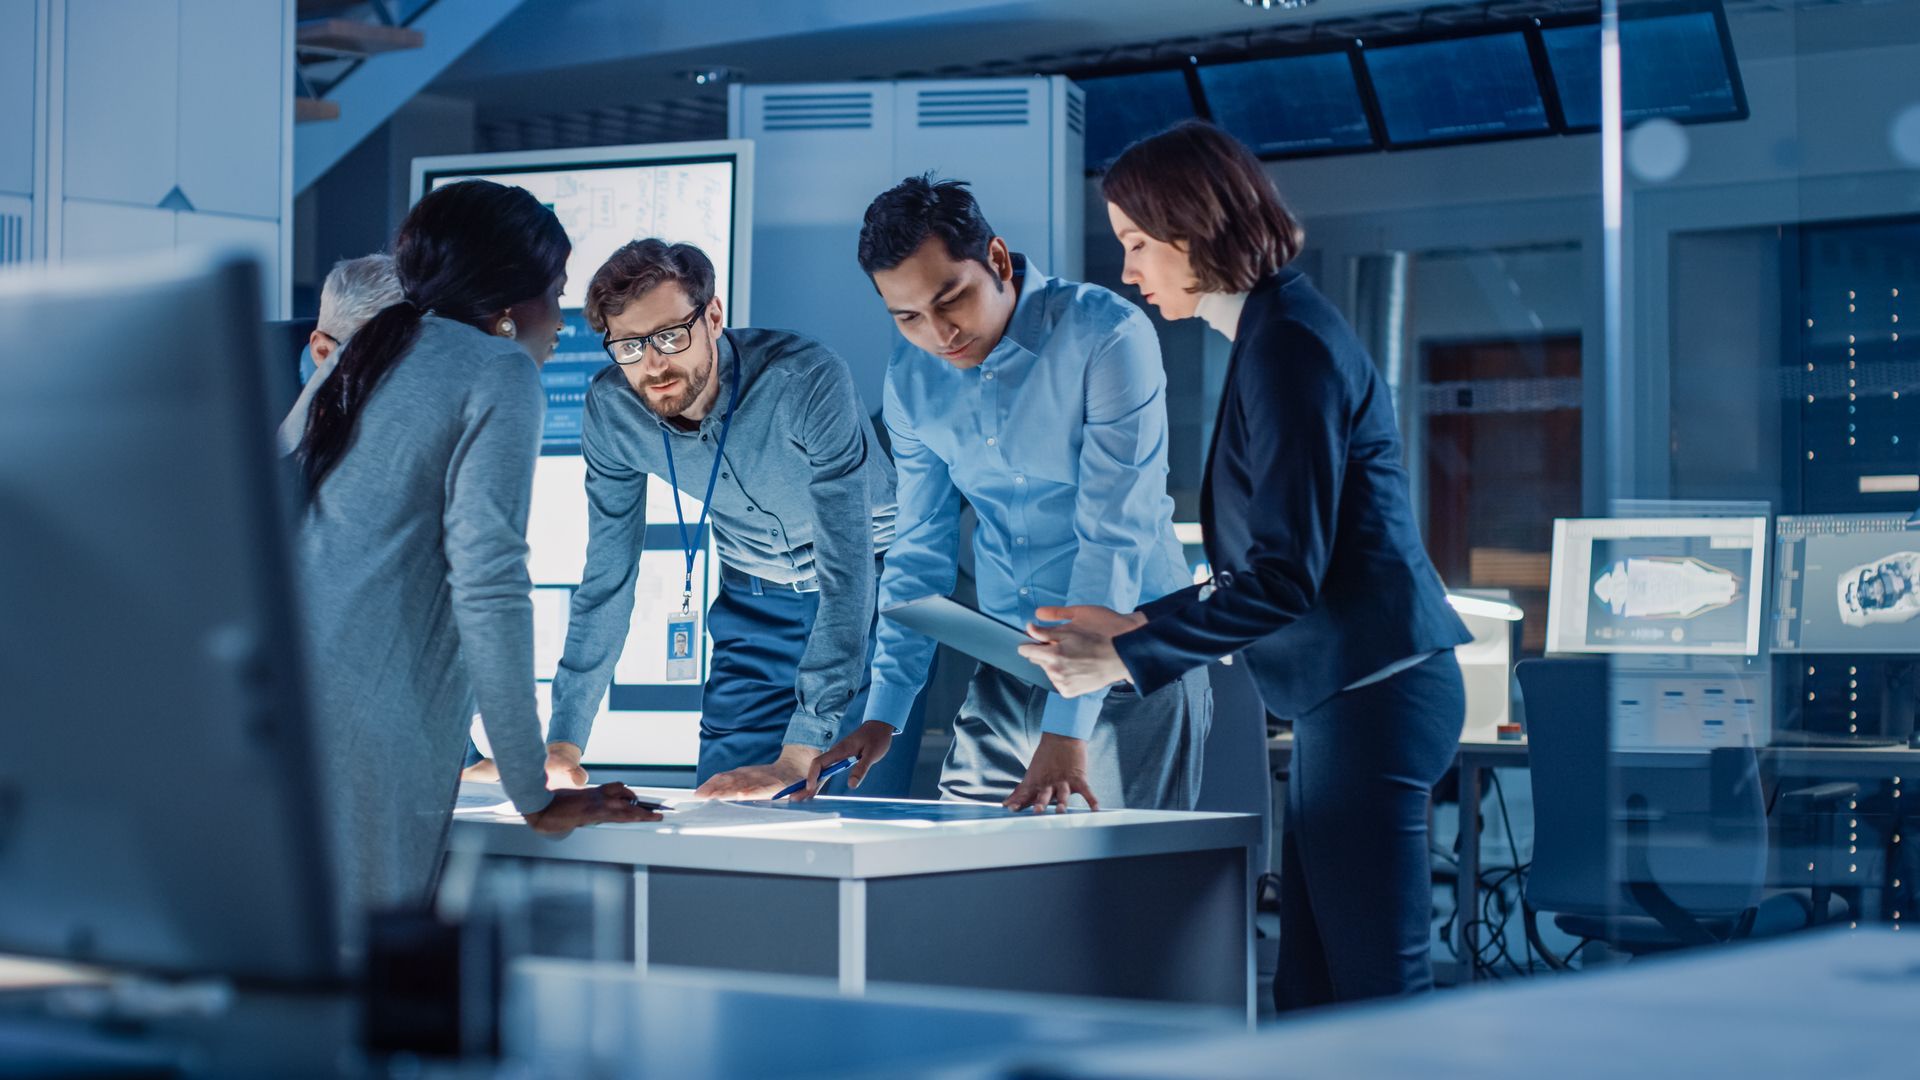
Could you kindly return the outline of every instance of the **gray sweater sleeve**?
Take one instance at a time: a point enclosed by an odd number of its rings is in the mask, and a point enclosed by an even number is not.
[[[526,529],[545,401],[537,371],[530,362],[505,356],[478,358],[460,433],[448,466],[443,530],[451,604],[461,652],[506,794],[521,813],[536,813],[550,802],[534,688],[533,626]]]
[[[605,696],[630,629],[640,550],[645,535],[648,475],[623,464],[607,453],[599,438],[607,422],[590,392],[585,407],[582,441],[589,515],[588,545],[582,583],[573,595],[564,652],[554,679],[549,741],[586,746],[600,701]]]
[[[798,665],[796,684],[797,705],[783,741],[822,750],[831,744],[865,672],[867,635],[873,619],[876,587],[872,517],[867,468],[869,454],[878,453],[877,443],[846,366],[836,360],[815,365],[809,379],[793,388],[803,395],[792,407],[799,418],[810,472],[808,484],[814,511],[815,565],[820,585],[818,613]]]

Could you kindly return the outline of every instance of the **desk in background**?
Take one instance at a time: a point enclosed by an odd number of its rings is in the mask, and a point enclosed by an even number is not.
[[[1866,929],[1795,935],[1788,939],[1680,953],[1609,970],[1430,995],[1416,1001],[1366,1006],[1284,1022],[1258,1034],[1191,1038],[1090,1054],[1037,1055],[1028,1073],[1055,1079],[1264,1080],[1277,1075],[1347,1077],[1419,1076],[1426,1080],[1579,1080],[1624,1077],[1744,1077],[1833,1076],[1855,1080],[1910,1079],[1916,1071],[1912,1034],[1920,1008],[1920,934]]]
[[[1498,768],[1525,768],[1528,763],[1528,744],[1523,740],[1507,742],[1461,741],[1456,761],[1459,774],[1459,828],[1458,911],[1479,911],[1482,812],[1481,806],[1487,770]],[[1779,747],[1763,747],[1756,751],[1763,775],[1772,783],[1829,779],[1841,776],[1851,779],[1894,779],[1920,775],[1920,750],[1903,747]],[[1290,734],[1269,739],[1269,758],[1277,780],[1284,780],[1292,742]],[[1463,956],[1478,955],[1474,918],[1457,919],[1455,933]],[[1483,977],[1476,965],[1467,964],[1468,979],[1476,980]],[[1660,752],[1636,750],[1635,755],[1654,755]],[[1777,884],[1803,884],[1792,880]],[[1610,761],[1598,767],[1612,767]]]
[[[515,821],[462,817],[454,822],[451,848],[487,857],[614,865],[630,872],[634,962],[638,969],[699,968],[835,978],[844,993],[862,993],[870,981],[1164,1001],[1229,1008],[1249,1022],[1256,1016],[1250,852],[1260,823],[1253,815],[1116,810],[1065,814],[1011,814],[955,821],[825,819],[794,810],[794,823],[682,830],[669,822],[584,828],[556,841]],[[941,805],[823,797],[817,807],[936,807]],[[642,791],[648,795],[685,798],[685,791]]]

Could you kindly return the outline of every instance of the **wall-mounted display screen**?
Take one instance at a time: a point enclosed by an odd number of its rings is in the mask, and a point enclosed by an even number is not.
[[[1378,104],[1389,146],[1405,147],[1548,132],[1552,129],[1524,30],[1514,30],[1490,34],[1369,47],[1360,52]]]
[[[1342,50],[1200,66],[1197,75],[1214,121],[1261,155],[1276,156],[1371,148],[1375,141],[1349,52]]]

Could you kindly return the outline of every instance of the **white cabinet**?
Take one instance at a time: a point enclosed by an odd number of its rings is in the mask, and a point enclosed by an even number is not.
[[[209,247],[242,250],[259,260],[263,295],[263,310],[273,312],[273,298],[279,296],[281,267],[281,232],[278,221],[201,212],[176,214],[175,242],[177,247]]]
[[[34,191],[33,177],[36,87],[36,0],[0,0],[0,193],[27,196]]]
[[[277,219],[280,214],[284,98],[280,90],[292,77],[285,54],[282,5],[254,0],[180,0],[179,91],[176,183],[196,211]]]
[[[176,0],[66,0],[62,49],[64,59],[63,196],[152,207],[167,197],[177,181],[179,84],[179,5]]]
[[[735,86],[730,93],[730,136],[755,140],[753,308],[756,325],[797,330],[823,341],[847,360],[868,410],[879,409],[885,368],[896,334],[856,259],[859,232],[870,200],[907,176],[928,172],[969,181],[990,224],[1014,247],[1050,275],[1076,278],[1081,274],[1084,227],[1083,111],[1079,89],[1058,76],[1008,79]]]
[[[85,200],[67,200],[62,209],[62,257],[73,259],[96,258],[171,250],[176,245],[175,212],[168,210]]]

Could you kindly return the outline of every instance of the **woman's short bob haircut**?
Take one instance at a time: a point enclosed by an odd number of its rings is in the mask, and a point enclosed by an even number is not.
[[[1271,178],[1251,150],[1214,125],[1194,119],[1132,144],[1105,173],[1102,195],[1153,238],[1179,246],[1187,252],[1200,292],[1241,293],[1294,259],[1302,248],[1305,231],[1284,204]]]

